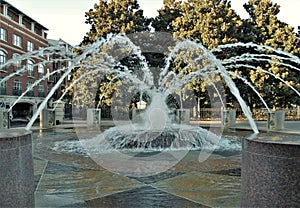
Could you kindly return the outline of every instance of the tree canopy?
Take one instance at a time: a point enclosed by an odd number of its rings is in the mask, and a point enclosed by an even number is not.
[[[249,0],[244,6],[250,17],[246,19],[242,19],[231,7],[230,0],[165,0],[162,8],[158,10],[158,16],[151,18],[146,18],[137,0],[100,0],[95,6],[86,13],[86,21],[91,27],[80,45],[87,45],[96,41],[100,38],[107,38],[108,34],[132,34],[146,31],[167,32],[172,34],[175,40],[190,39],[202,44],[210,50],[224,44],[243,42],[251,42],[261,45],[270,46],[290,53],[299,57],[300,49],[299,34],[294,33],[294,28],[279,20],[277,16],[281,7],[270,0]],[[299,90],[300,86],[299,81],[300,77],[299,71],[289,69],[289,67],[278,64],[275,56],[269,61],[262,59],[250,62],[245,61],[244,66],[231,69],[237,76],[232,76],[236,84],[242,92],[243,97],[251,108],[262,107],[256,94],[238,76],[250,82],[267,102],[271,108],[288,107],[293,104],[299,104],[300,100],[297,95],[277,78],[284,79],[290,85]],[[116,79],[112,75],[99,75],[98,90],[108,107],[111,103],[110,99],[116,87],[122,85],[122,80]],[[238,47],[214,54],[220,59],[227,59],[245,53],[254,52],[251,48]],[[206,84],[201,80],[193,80],[188,87],[199,97],[208,98],[205,92]],[[149,66],[161,66],[165,58],[163,54],[145,54]],[[181,54],[179,58],[173,61],[171,70],[178,74],[188,63],[184,62],[185,55]],[[130,57],[121,61],[129,70],[138,71],[139,67],[137,57]],[[82,67],[74,73],[74,78],[78,78],[86,69]],[[235,102],[233,98],[228,94],[228,102]],[[266,55],[277,55],[271,51],[267,51]],[[249,63],[257,69],[245,67]],[[147,37],[155,42],[155,37]],[[89,80],[83,84],[88,86]],[[275,74],[276,78],[267,72]],[[296,67],[300,65],[290,63]],[[138,39],[134,42],[143,42]],[[89,96],[85,94],[87,101]],[[102,94],[105,88],[106,93]]]

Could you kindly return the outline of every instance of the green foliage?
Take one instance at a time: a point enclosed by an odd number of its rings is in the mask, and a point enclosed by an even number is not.
[[[103,0],[99,0],[99,4],[94,4],[94,9],[90,9],[85,15],[87,24],[91,25],[91,28],[87,35],[84,39],[83,43],[90,43],[95,41],[102,37],[106,38],[108,34],[112,33],[115,34],[124,33],[128,34],[140,31],[148,30],[149,20],[143,16],[143,10],[141,10],[137,0],[113,0],[109,1]]]
[[[123,33],[130,34],[148,30],[149,20],[143,16],[143,10],[141,10],[137,0],[113,0],[109,1],[103,0],[99,0],[99,3],[94,5],[94,8],[89,10],[85,15],[87,24],[91,25],[91,28],[82,41],[81,46],[88,45],[102,38],[107,38],[107,34],[119,34]],[[103,107],[107,107],[111,105],[112,100],[112,96],[118,96],[118,90],[125,81],[118,77],[116,77],[114,73],[108,71],[107,73],[103,74],[96,72],[89,76],[84,77],[81,81],[77,83],[77,89],[81,89],[73,92],[74,96],[73,103],[86,105],[90,107],[94,107],[99,105]],[[109,45],[98,50],[101,51],[105,51],[126,67],[128,70],[135,71],[139,68],[139,61],[135,56],[130,56],[130,52],[119,48],[115,45]],[[73,76],[73,81],[87,73],[94,68],[82,64],[82,67],[77,68]],[[94,64],[100,64],[100,61],[105,62],[105,59],[99,58],[96,53],[94,60],[90,61]],[[82,53],[78,50],[78,54]],[[119,70],[124,70],[120,68]]]
[[[258,44],[270,46],[274,48],[279,48],[292,54],[300,56],[300,42],[293,30],[293,28],[278,19],[277,16],[280,11],[280,6],[269,0],[250,0],[244,6],[250,17],[249,19],[244,20],[243,29],[247,31],[247,35],[242,37],[242,41],[252,41]],[[272,108],[283,108],[288,107],[299,102],[298,96],[290,89],[276,78],[260,70],[244,69],[240,73],[247,77],[259,91],[268,104]],[[281,66],[275,63],[270,63],[265,61],[261,61],[258,63],[254,63],[257,67],[266,70],[287,81],[288,83],[297,88],[297,83],[299,83],[299,73],[286,67]],[[251,107],[261,107],[259,106],[254,106],[258,103],[257,96],[250,92],[246,95],[252,97]],[[286,97],[294,98],[296,99],[286,99]],[[274,52],[269,51],[269,55]],[[273,59],[274,62],[279,60]]]
[[[182,15],[173,21],[174,33],[175,37],[178,37],[184,39],[190,39],[199,40],[206,48],[211,49],[221,44],[237,42],[238,38],[236,36],[238,29],[242,24],[240,17],[232,10],[229,2],[222,0],[189,0],[181,4]]]
[[[164,7],[158,10],[159,15],[154,18],[152,18],[152,25],[155,29],[155,31],[162,32],[169,32],[173,33],[174,29],[173,23],[176,19],[177,18],[181,17],[182,13],[183,13],[181,3],[182,5],[182,1],[176,1],[178,0],[171,1],[173,0],[167,0],[169,1],[164,1]]]
[[[81,44],[86,45],[94,42],[100,38],[106,38],[109,33],[117,34],[122,33],[131,34],[132,41],[141,48],[154,76],[156,86],[159,72],[157,68],[163,67],[165,56],[169,51],[164,50],[174,47],[174,43],[161,43],[162,37],[151,36],[151,33],[145,33],[136,37],[135,32],[150,31],[150,24],[158,32],[165,32],[172,33],[176,40],[191,39],[202,43],[206,48],[211,49],[223,44],[242,42],[250,42],[282,49],[297,56],[300,56],[300,48],[299,35],[294,32],[292,27],[279,20],[277,16],[281,7],[270,0],[249,0],[244,6],[250,17],[242,20],[231,7],[230,1],[224,0],[164,0],[164,6],[159,11],[158,16],[150,19],[145,18],[136,0],[100,0],[95,6],[86,13],[86,23],[91,26]],[[250,63],[244,62],[257,68],[235,68],[231,70],[254,85],[266,101],[270,107],[278,108],[300,103],[299,97],[278,79],[263,71],[266,70],[285,80],[292,86],[300,91],[300,73],[278,64],[261,60]],[[98,85],[95,99],[88,93],[81,93],[77,103],[88,103],[99,102],[103,106],[110,106],[112,95],[118,94],[117,89],[128,82],[116,77],[114,73],[100,74],[95,73],[91,78],[83,80],[79,88],[87,92],[91,86]],[[204,68],[207,64],[205,59],[192,66],[186,67],[201,51],[182,51],[172,62],[171,68],[180,79],[185,75]],[[191,91],[198,97],[200,102],[204,103],[216,95],[209,95],[207,89],[211,87],[211,81],[200,76],[184,86],[184,90]],[[236,76],[232,76],[241,93],[242,97],[246,100],[250,108],[262,107],[257,95]],[[120,58],[120,62],[131,71],[141,75],[139,61],[138,57],[130,56]],[[214,53],[220,59],[225,59],[247,52],[253,52],[252,48],[227,49],[221,53]],[[73,74],[74,80],[92,69],[82,66]],[[227,101],[232,103],[236,102],[226,88],[225,91]],[[213,79],[218,83],[223,78],[217,75]],[[157,52],[153,53],[152,47],[157,47]],[[118,59],[118,49],[113,55]],[[102,50],[115,50],[114,47]],[[269,54],[277,55],[273,52],[268,51]],[[127,54],[123,50],[119,54]],[[294,66],[299,68],[299,64]]]

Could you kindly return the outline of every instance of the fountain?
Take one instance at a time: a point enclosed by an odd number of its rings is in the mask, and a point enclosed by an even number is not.
[[[258,129],[245,102],[241,97],[239,91],[230,76],[233,75],[243,81],[258,94],[267,109],[272,112],[254,87],[242,77],[227,70],[234,67],[246,67],[259,70],[250,64],[241,64],[240,61],[267,61],[281,65],[287,66],[292,69],[299,70],[290,63],[300,63],[299,58],[288,53],[265,46],[261,46],[251,43],[240,43],[223,45],[209,51],[199,43],[187,40],[178,43],[168,34],[147,34],[150,36],[158,36],[158,43],[167,43],[163,51],[154,44],[142,45],[138,47],[134,43],[140,41],[139,37],[145,38],[145,33],[129,35],[111,35],[92,44],[78,49],[81,53],[76,55],[68,68],[60,69],[51,73],[64,72],[61,77],[49,93],[29,122],[25,129],[30,130],[34,122],[45,107],[51,97],[66,77],[73,72],[74,68],[82,67],[86,70],[75,80],[71,83],[57,102],[58,104],[71,88],[75,88],[74,99],[78,98],[82,94],[80,87],[88,80],[94,88],[89,88],[89,96],[94,99],[97,95],[99,80],[104,75],[112,75],[113,77],[107,88],[117,79],[122,80],[122,85],[116,87],[115,92],[112,97],[112,111],[114,126],[103,132],[97,125],[88,131],[81,128],[75,129],[80,143],[89,157],[108,170],[130,176],[147,176],[156,174],[167,170],[179,161],[192,149],[200,150],[199,161],[201,162],[207,159],[213,151],[219,148],[226,148],[222,142],[223,127],[204,129],[197,126],[189,125],[186,118],[183,102],[183,92],[187,84],[197,78],[209,84],[209,96],[218,95],[217,101],[211,96],[212,106],[226,109],[225,98],[223,94],[225,83],[238,101],[251,126],[255,136],[259,133]],[[257,194],[255,194],[254,182],[248,174],[262,178],[261,175],[253,173],[257,165],[253,163],[251,158],[256,150],[256,145],[267,145],[273,142],[258,139],[248,138],[243,140],[244,150],[243,157],[243,176],[242,189],[243,195],[242,202],[244,206],[254,205],[254,200],[260,200]],[[139,93],[141,102],[143,94],[148,97],[146,109],[140,113],[140,121],[133,123],[129,117],[129,111],[126,107],[128,118],[119,121],[120,110],[130,104],[132,97]],[[155,53],[162,53],[166,56],[165,65],[159,72],[159,76],[155,77],[143,54],[148,52]],[[240,55],[222,61],[217,59],[212,53],[235,47],[251,48],[258,53]],[[139,70],[133,71],[126,66],[121,64],[122,59],[133,56],[139,60]],[[45,56],[56,52],[61,48],[51,48],[20,56],[19,59],[26,59],[32,56]],[[171,70],[173,62],[180,57],[186,65],[178,74]],[[21,69],[13,74],[0,80],[0,84],[9,79],[14,75],[23,73],[25,69]],[[273,55],[260,56],[260,51],[274,51]],[[165,154],[171,154],[175,160],[165,160]],[[299,143],[297,139],[291,148],[299,149]],[[31,89],[40,82],[36,81],[19,99]],[[10,60],[3,67],[8,66],[17,60]],[[286,151],[281,142],[279,152]],[[49,78],[52,74],[47,73],[41,80]],[[148,152],[152,153],[142,157],[137,155]],[[290,164],[291,170],[295,170],[296,165]],[[300,94],[296,89],[290,86],[299,96]],[[296,160],[300,155],[292,155]],[[264,162],[268,168],[268,162],[265,158]],[[172,102],[168,101],[170,97],[174,98]],[[174,102],[180,110],[174,108]],[[281,78],[271,74],[285,83]],[[94,117],[90,123],[94,124]],[[96,101],[92,106],[97,106]],[[268,156],[273,156],[270,151]],[[291,190],[290,194],[296,193]],[[90,113],[97,111],[93,109]],[[261,172],[267,171],[271,171],[265,169]],[[47,62],[55,61],[51,59]],[[256,160],[260,160],[258,155]]]

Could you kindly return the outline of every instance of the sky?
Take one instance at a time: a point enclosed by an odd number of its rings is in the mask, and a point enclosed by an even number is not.
[[[49,29],[48,34],[48,39],[58,39],[60,38],[72,45],[77,45],[82,41],[85,34],[89,31],[90,27],[89,25],[85,24],[85,12],[86,12],[93,8],[94,4],[99,2],[99,0],[6,0],[9,2],[21,11]],[[281,7],[278,17],[281,21],[285,22],[294,27],[300,26],[300,20],[299,16],[300,0],[273,0],[273,2],[279,4]],[[145,16],[157,16],[157,9],[161,8],[163,4],[163,0],[139,0],[139,4],[144,11]],[[247,2],[247,0],[231,0],[232,7],[242,18],[246,18],[247,14],[243,8],[243,4]]]

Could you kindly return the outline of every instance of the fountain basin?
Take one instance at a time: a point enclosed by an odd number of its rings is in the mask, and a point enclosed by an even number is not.
[[[31,131],[19,130],[13,129],[15,130],[1,130],[0,135],[0,179],[0,207],[34,207],[34,174],[33,167],[32,146]]]
[[[247,138],[243,140],[242,168],[241,207],[297,207],[300,203],[300,135],[281,135],[279,136],[274,134],[269,136],[258,136],[254,138]]]

